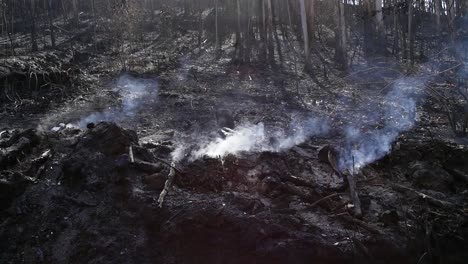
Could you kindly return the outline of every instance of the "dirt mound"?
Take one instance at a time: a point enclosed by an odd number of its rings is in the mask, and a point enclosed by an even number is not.
[[[355,260],[365,263],[413,263],[430,248],[434,254],[445,258],[450,255],[454,263],[462,263],[463,256],[459,239],[468,236],[466,214],[463,209],[466,204],[464,174],[468,152],[453,146],[444,147],[406,142],[384,159],[363,169],[356,179],[362,203],[363,219],[352,217],[352,204],[344,181],[329,164],[323,163],[318,159],[319,149],[312,140],[282,153],[245,153],[220,160],[206,158],[177,165],[176,180],[161,209],[156,202],[170,169],[165,158],[174,144],[171,140],[172,133],[166,133],[163,141],[140,144],[135,132],[104,122],[84,131],[66,128],[57,132],[38,134],[32,130],[4,132],[0,141],[3,158],[5,153],[21,162],[5,162],[6,169],[1,172],[0,245],[0,262],[5,263],[83,263],[240,263],[308,263],[314,261],[322,263],[340,263]],[[417,153],[417,163],[403,163],[409,153]],[[446,177],[436,180],[434,171],[444,171]],[[430,171],[429,175],[418,177],[417,171]]]

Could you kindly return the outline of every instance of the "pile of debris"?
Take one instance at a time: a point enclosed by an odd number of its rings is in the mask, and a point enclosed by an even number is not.
[[[413,263],[425,258],[439,258],[459,263],[467,257],[461,242],[468,236],[466,181],[468,151],[455,146],[401,142],[400,148],[382,160],[364,168],[354,175],[354,190],[350,192],[350,179],[336,169],[332,148],[321,148],[311,140],[284,152],[244,153],[222,159],[204,158],[192,162],[170,163],[170,155],[174,148],[173,133],[167,132],[152,137],[158,139],[151,142],[140,141],[134,131],[124,129],[113,123],[102,122],[83,131],[71,126],[55,131],[38,133],[34,130],[0,132],[0,253],[0,263],[35,262],[144,263],[162,262],[173,263],[237,263],[241,261],[259,263],[308,262],[340,263],[356,259],[369,264],[385,258],[386,262]],[[358,194],[361,213],[357,214],[354,193]],[[405,162],[408,156],[414,157],[414,162]]]

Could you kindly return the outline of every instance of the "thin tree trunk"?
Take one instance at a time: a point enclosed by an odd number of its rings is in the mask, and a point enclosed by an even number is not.
[[[218,52],[220,49],[219,37],[218,26],[218,0],[215,0],[215,50]]]
[[[6,16],[6,12],[5,11],[3,18],[6,29],[6,32],[8,36],[10,43],[11,53],[12,55],[16,55],[15,53],[14,44],[12,36],[12,32],[10,31],[11,29],[12,31],[13,27],[12,25],[10,30],[10,28],[8,24],[8,20]],[[11,17],[10,24],[12,24],[13,23],[12,16]]]
[[[303,36],[304,46],[304,50],[306,62],[306,64],[309,64],[310,52],[309,43],[308,28],[307,21],[307,17],[306,13],[305,4],[304,0],[299,0],[300,4],[301,21],[302,27]]]
[[[363,42],[364,48],[364,53],[365,53],[367,57],[372,56],[374,55],[374,51],[375,47],[373,39],[374,37],[373,29],[372,24],[372,8],[371,1],[373,0],[364,0],[362,1],[364,16],[364,44]]]
[[[434,6],[436,17],[436,27],[437,35],[440,35],[440,24],[441,8],[441,0],[434,0]]]
[[[455,41],[456,33],[455,24],[454,26],[455,18],[455,11],[454,0],[446,0],[447,8],[447,13],[448,23],[452,45]]]
[[[398,8],[396,4],[398,0],[393,0],[393,41],[393,47],[392,52],[394,56],[398,58],[399,54],[399,31],[398,12]]]
[[[37,39],[36,24],[35,18],[36,14],[35,9],[35,2],[34,0],[30,0],[30,10],[31,28],[31,41],[32,51],[37,51],[38,49]]]
[[[414,35],[413,28],[413,0],[408,0],[408,24],[407,28],[408,32],[409,50],[408,59],[412,62],[410,63],[414,63],[414,38],[413,33]]]
[[[243,50],[242,38],[241,31],[242,33],[241,20],[241,15],[240,0],[238,0],[236,1],[237,7],[237,23],[236,42],[238,54],[237,59],[242,59],[243,57],[243,53],[242,48]]]
[[[383,55],[384,54],[386,49],[385,44],[385,25],[383,19],[383,11],[382,13],[383,4],[382,0],[375,0],[375,22],[376,42],[378,49],[379,54]]]
[[[265,0],[259,0],[259,4],[261,8],[261,12],[262,16],[261,19],[260,34],[260,58],[263,62],[267,60],[267,32],[266,17],[265,4]]]
[[[309,42],[312,43],[313,43],[315,34],[315,26],[316,28],[315,22],[316,10],[315,12],[316,6],[316,1],[314,0],[307,0],[308,5],[307,10],[308,30]]]
[[[266,0],[267,5],[266,9],[267,13],[267,34],[268,42],[267,40],[268,46],[268,59],[270,64],[274,64],[275,59],[274,56],[274,44],[273,29],[274,31],[273,24],[273,18],[272,5],[271,0]]]
[[[335,0],[334,6],[335,10],[335,17],[336,21],[335,34],[336,45],[335,50],[335,59],[340,66],[341,66],[342,70],[346,70],[347,66],[346,45],[346,29],[345,20],[344,5],[342,0]]]
[[[203,11],[201,4],[199,4],[199,16],[198,20],[199,24],[198,35],[198,51],[200,55],[202,51],[202,47],[203,29],[203,19],[202,15]]]
[[[77,1],[79,0],[72,0],[73,18],[73,22],[74,20],[75,25],[78,25],[79,19],[78,7],[78,3]]]
[[[52,6],[52,0],[48,0],[48,6],[47,4],[49,22],[50,37],[51,41],[52,48],[56,48],[56,43],[54,29],[53,20],[54,16]]]
[[[281,64],[282,65],[284,61],[283,58],[281,47],[281,43],[278,35],[277,28],[276,20],[275,18],[276,10],[274,6],[272,6],[272,9],[273,31],[276,44],[278,56]]]

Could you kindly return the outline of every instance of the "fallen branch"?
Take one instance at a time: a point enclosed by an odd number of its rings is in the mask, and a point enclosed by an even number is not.
[[[342,195],[342,193],[334,193],[332,194],[331,194],[320,199],[316,201],[309,206],[309,208],[315,207],[316,206],[323,201],[324,201],[339,195]]]
[[[176,163],[172,162],[170,167],[170,171],[166,180],[164,188],[160,194],[158,201],[159,207],[162,208],[163,203],[166,195],[167,195],[169,191],[172,186],[172,183],[174,179],[176,174],[175,168],[175,164]]]
[[[53,26],[58,29],[65,32],[66,33],[70,34],[72,33],[54,24]]]
[[[353,217],[348,214],[343,214],[345,215],[339,215],[340,218],[350,223],[355,224],[367,230],[372,233],[373,233],[377,235],[382,235],[382,232],[376,227],[361,220],[357,219]]]
[[[397,191],[402,192],[411,192],[415,194],[420,198],[435,206],[446,208],[448,208],[446,207],[452,208],[456,206],[452,203],[441,200],[415,190],[405,186],[397,184],[391,184],[392,188]]]
[[[131,145],[129,148],[129,154],[130,162],[133,163],[135,162],[134,158],[133,149]]]
[[[177,173],[181,173],[173,164],[175,163],[171,163],[163,159],[157,157],[153,157],[157,160],[165,164],[176,171]]]
[[[280,179],[283,181],[285,181],[293,183],[296,185],[301,186],[312,188],[316,188],[317,186],[313,182],[288,174],[284,175],[280,175]]]
[[[318,200],[316,199],[320,199],[318,194],[314,193],[314,194],[308,191],[305,191],[301,189],[295,185],[286,183],[283,183],[280,185],[282,189],[288,193],[299,196],[303,201],[308,202],[313,202]]]
[[[163,168],[163,166],[159,164],[152,163],[138,160],[133,160],[135,161],[130,164],[132,164],[137,168],[143,171],[150,173],[155,173],[160,172]]]

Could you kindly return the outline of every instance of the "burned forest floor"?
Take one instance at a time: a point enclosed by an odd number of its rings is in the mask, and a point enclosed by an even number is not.
[[[205,42],[199,48],[197,31],[180,28],[168,35],[162,31],[147,32],[136,40],[111,41],[109,36],[91,31],[84,22],[81,31],[59,33],[57,50],[47,49],[34,53],[18,48],[15,55],[2,57],[0,68],[0,263],[391,263],[464,263],[468,257],[468,139],[453,134],[442,103],[433,93],[446,94],[451,84],[451,73],[418,75],[429,70],[427,64],[414,67],[410,74],[395,63],[383,62],[377,67],[362,68],[346,74],[335,69],[328,57],[322,58],[327,67],[314,66],[306,71],[304,65],[293,59],[294,47],[286,46],[282,60],[273,65],[262,63],[234,63],[234,43],[226,42],[219,54]],[[347,153],[350,125],[358,129],[363,136],[352,140],[353,147],[368,146],[373,158],[352,156],[352,160],[334,161]],[[355,178],[363,215],[356,215],[346,178],[351,173]],[[171,187],[160,208],[158,199],[170,173],[176,173]],[[384,110],[401,108],[407,97],[415,98],[416,112]],[[412,86],[411,90],[397,97],[390,86]],[[398,130],[391,140],[376,138],[380,133],[393,133]],[[397,124],[387,131],[389,118]],[[336,169],[342,162],[347,169]],[[409,119],[399,117],[413,114]]]

